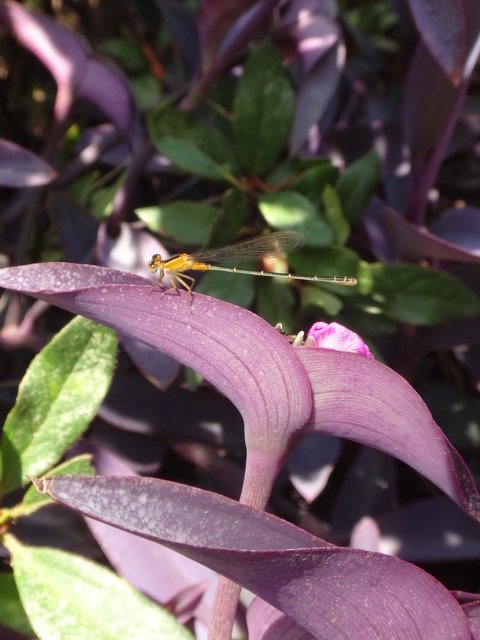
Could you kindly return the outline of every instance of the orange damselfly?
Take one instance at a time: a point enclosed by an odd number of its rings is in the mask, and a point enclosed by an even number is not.
[[[276,257],[281,254],[295,251],[301,248],[305,241],[303,235],[293,230],[285,230],[241,241],[225,246],[201,250],[192,254],[182,253],[163,260],[160,254],[154,254],[148,265],[149,270],[153,273],[159,271],[159,282],[166,276],[169,280],[171,285],[175,290],[178,283],[191,293],[196,279],[184,271],[218,271],[257,276],[283,278],[319,282],[331,283],[347,286],[353,286],[357,284],[357,280],[353,277],[347,276],[304,276],[285,273],[239,269],[237,267],[219,266],[211,263],[236,263]]]

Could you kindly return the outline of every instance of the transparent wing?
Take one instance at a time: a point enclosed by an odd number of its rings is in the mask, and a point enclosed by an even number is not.
[[[303,246],[305,241],[303,235],[293,230],[273,232],[271,234],[233,243],[225,246],[198,251],[191,256],[195,261],[209,263],[219,262],[236,264],[237,263],[258,260],[262,258],[275,257],[283,253],[287,253],[295,251],[299,249]]]

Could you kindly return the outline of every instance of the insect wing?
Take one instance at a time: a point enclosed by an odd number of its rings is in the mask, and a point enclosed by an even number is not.
[[[235,264],[257,260],[264,258],[275,257],[281,254],[295,251],[299,249],[303,246],[305,241],[303,235],[293,230],[275,232],[271,234],[237,242],[232,244],[221,247],[202,250],[193,254],[192,257],[196,262],[214,263]]]

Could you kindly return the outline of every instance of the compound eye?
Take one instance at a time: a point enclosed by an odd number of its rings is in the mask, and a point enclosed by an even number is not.
[[[154,254],[151,259],[151,260],[148,265],[148,268],[150,272],[155,273],[160,267],[161,258],[160,254]]]

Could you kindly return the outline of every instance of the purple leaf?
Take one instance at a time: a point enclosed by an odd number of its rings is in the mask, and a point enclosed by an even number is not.
[[[112,123],[105,123],[83,131],[75,148],[77,156],[62,172],[62,180],[70,180],[72,175],[83,174],[86,167],[100,161],[107,166],[115,166],[127,164],[131,156],[131,147],[138,149],[142,146],[141,131],[138,127],[130,132],[131,145],[121,138]],[[155,154],[144,169],[150,173],[163,173],[170,164],[161,154]]]
[[[444,437],[421,398],[403,378],[384,365],[355,354],[303,347],[295,349],[276,331],[254,314],[230,304],[195,293],[192,298],[184,291],[166,292],[138,276],[98,267],[60,263],[43,263],[0,270],[0,286],[28,294],[105,324],[132,338],[136,338],[174,357],[193,368],[209,380],[235,404],[244,417],[249,489],[255,488],[257,498],[261,492],[253,480],[260,471],[272,480],[289,449],[303,432],[312,412],[311,395],[313,387],[315,408],[309,430],[352,439],[389,453],[409,464],[442,489],[472,517],[480,517],[480,499],[470,474],[461,458]],[[264,494],[268,493],[265,479],[262,486]]]
[[[314,434],[308,434],[303,437],[287,459],[287,467],[292,484],[303,498],[309,503],[314,501],[324,489],[340,455],[341,449],[340,441],[336,438]]]
[[[383,260],[394,261],[401,259],[408,261],[416,261],[426,259],[446,260],[467,263],[480,263],[478,236],[480,238],[480,211],[476,209],[461,209],[451,210],[442,215],[432,226],[430,232],[408,221],[386,205],[378,198],[373,198],[363,220],[372,245],[378,257]]]
[[[248,636],[249,640],[311,640],[313,636],[287,616],[259,598],[255,598],[248,608],[247,613]]]
[[[460,209],[451,209],[443,213],[439,218],[435,220],[431,226],[431,231],[439,237],[450,244],[456,245],[469,254],[475,256],[480,260],[480,209],[472,208],[462,208]]]
[[[412,168],[414,175],[419,176],[429,155],[442,136],[452,113],[457,95],[458,90],[445,75],[435,61],[426,47],[420,43],[413,56],[408,72],[404,90],[403,123],[406,139],[411,151]],[[430,108],[432,104],[436,105],[435,109]]]
[[[396,490],[396,480],[394,460],[390,457],[376,450],[363,446],[361,451],[349,468],[334,505],[331,523],[332,528],[337,534],[349,531],[363,516],[380,514],[391,510],[397,499]]]
[[[130,137],[133,126],[134,112],[133,99],[128,82],[121,71],[111,61],[95,59],[91,56],[88,60],[80,82],[76,85],[76,97],[85,99],[94,104],[111,119],[126,138]]]
[[[31,53],[37,57],[48,69],[57,83],[57,92],[54,113],[57,120],[64,121],[68,115],[76,97],[83,97],[95,104],[109,116],[126,138],[129,134],[133,116],[133,104],[127,81],[118,69],[112,70],[91,57],[90,50],[79,37],[69,30],[57,24],[48,17],[32,12],[13,0],[6,0],[0,7],[0,23],[7,27]]]
[[[175,0],[161,0],[156,3],[158,8],[167,27],[172,35],[176,45],[181,51],[190,71],[193,73],[197,64],[199,56],[199,47],[198,34],[194,19],[194,11],[192,6],[186,5],[179,3]]]
[[[70,262],[88,262],[94,248],[98,230],[98,223],[86,208],[70,196],[66,190],[53,189],[48,192],[47,203],[48,211],[58,230],[65,254]]]
[[[217,447],[223,447],[240,454],[244,451],[243,425],[240,416],[231,403],[221,395],[206,389],[202,394],[193,394],[185,389],[174,387],[166,394],[161,394],[149,383],[134,373],[117,370],[106,398],[99,411],[99,415],[103,420],[119,429],[144,435],[158,436],[164,441],[175,441],[204,442]],[[162,415],[162,421],[158,420],[158,415]]]
[[[123,336],[121,342],[124,349],[140,372],[153,384],[162,390],[166,390],[173,382],[180,372],[181,366],[177,360],[140,341],[130,338],[127,336]]]
[[[472,640],[480,640],[480,605],[479,601],[474,603],[470,603],[463,606],[463,609],[467,618],[472,635]]]
[[[403,120],[406,136],[411,152],[412,175],[415,181],[408,200],[407,219],[420,225],[424,221],[428,196],[446,152],[448,144],[461,113],[468,87],[469,81],[480,49],[480,16],[477,3],[467,0],[462,3],[465,14],[465,63],[461,70],[461,81],[454,87],[436,60],[421,41],[418,45],[410,66],[404,93]],[[435,109],[431,109],[432,104],[436,105]],[[428,0],[428,6],[434,4]],[[461,4],[456,0],[455,5]]]
[[[299,61],[304,72],[309,73],[325,54],[338,43],[340,36],[340,29],[334,20],[319,13],[319,7],[317,3],[312,4],[310,0],[290,3],[288,8],[283,18],[283,23],[289,26],[289,35],[296,42],[295,54]]]
[[[425,499],[399,508],[376,518],[375,522],[379,532],[378,551],[399,557],[408,561],[418,563],[476,560],[480,558],[480,527],[467,516],[447,498],[441,497]],[[352,536],[352,545],[358,548],[366,548],[358,544],[360,532],[357,527]]]
[[[0,270],[0,286],[20,291],[110,326],[121,334],[140,340],[168,354],[196,370],[233,401],[245,420],[245,440],[251,453],[257,452],[261,458],[280,461],[309,418],[311,410],[311,389],[306,372],[287,340],[259,317],[234,305],[194,293],[191,299],[186,291],[165,292],[139,276],[88,265],[68,265],[64,263],[43,263]]]
[[[473,518],[480,519],[480,498],[474,482],[468,469],[458,453],[450,444],[434,421],[426,405],[407,381],[395,372],[379,362],[351,353],[315,349],[305,346],[295,349],[309,374],[314,394],[314,410],[309,430],[354,440],[388,453],[405,462],[439,487]]]
[[[458,84],[461,77],[465,57],[466,47],[465,40],[466,36],[465,11],[461,0],[407,0],[420,36],[441,68],[454,84]]]
[[[295,20],[293,26],[289,27],[288,32],[295,43],[295,55],[300,64],[303,74],[297,93],[297,101],[290,139],[290,150],[292,154],[297,152],[303,143],[311,126],[320,119],[334,93],[340,78],[345,59],[345,47],[341,39],[338,24],[327,17],[314,13],[312,8],[293,2],[284,19],[286,26]]]
[[[119,228],[119,235],[113,238],[108,235],[108,222],[102,222],[99,227],[96,249],[96,259],[100,265],[114,269],[124,270],[138,275],[145,274],[145,257],[158,253],[166,255],[164,247],[150,234],[127,223],[120,223]]]
[[[364,516],[353,529],[350,544],[352,548],[362,549],[366,551],[376,552],[380,551],[380,531],[376,522],[371,516]]]
[[[197,79],[193,82],[189,93],[182,103],[185,108],[190,109],[198,104],[214,81],[220,76],[221,72],[231,66],[258,32],[264,28],[279,0],[243,0],[232,3],[227,3],[217,0],[205,0],[198,15],[198,25],[201,47],[201,72]]]
[[[87,522],[95,538],[118,573],[139,589],[161,604],[166,604],[187,589],[203,585],[203,591],[216,587],[217,579],[216,575],[205,567],[173,551],[148,540],[95,520],[87,518]],[[94,459],[97,472],[102,475],[116,476],[120,475],[136,477],[133,471],[113,454],[102,448],[94,448]],[[197,612],[204,623],[208,623],[210,615],[209,607],[200,606]]]
[[[396,558],[354,550],[335,547],[275,517],[217,495],[193,488],[150,478],[86,477],[59,476],[42,482],[42,486],[53,499],[84,514],[161,543],[205,564],[240,584],[288,615],[316,637],[337,638],[348,637],[354,627],[357,640],[403,635],[425,640],[455,638],[469,640],[467,621],[459,604],[440,583],[420,569]]]
[[[201,47],[202,69],[204,71],[212,64],[217,54],[219,48],[225,35],[234,22],[245,12],[255,4],[258,0],[238,0],[234,3],[226,3],[222,0],[204,0],[201,6],[198,16],[198,25]]]
[[[41,158],[30,151],[22,147],[4,139],[0,139],[0,186],[17,188],[32,187],[48,184],[54,180],[57,176],[56,171],[46,162]]]

